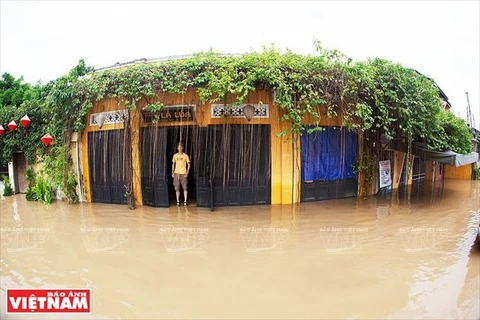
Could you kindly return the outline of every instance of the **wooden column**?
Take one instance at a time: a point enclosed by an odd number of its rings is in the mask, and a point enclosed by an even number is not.
[[[85,200],[87,202],[91,202],[90,178],[90,177],[88,153],[88,132],[89,131],[85,130],[82,133],[81,137],[82,149],[82,170],[83,184]]]
[[[143,205],[142,189],[141,184],[141,169],[140,146],[140,134],[141,114],[140,107],[136,107],[133,111],[130,112],[130,117],[131,143],[132,155],[131,153],[132,161],[132,179],[133,193],[135,201],[135,205]]]

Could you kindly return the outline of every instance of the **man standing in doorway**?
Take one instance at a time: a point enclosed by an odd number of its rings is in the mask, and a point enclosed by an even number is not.
[[[177,206],[181,205],[180,204],[180,187],[182,187],[184,194],[184,206],[187,206],[187,198],[188,192],[187,188],[188,180],[188,175],[190,168],[190,160],[188,155],[183,152],[183,143],[179,142],[177,146],[178,153],[174,154],[172,161],[172,174],[174,186],[176,193]]]

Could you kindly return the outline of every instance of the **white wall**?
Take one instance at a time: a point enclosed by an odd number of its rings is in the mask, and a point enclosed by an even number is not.
[[[9,162],[8,165],[8,169],[10,182],[12,189],[14,193],[14,194],[18,192],[17,187],[15,183],[15,178],[14,180],[15,175],[13,162]]]

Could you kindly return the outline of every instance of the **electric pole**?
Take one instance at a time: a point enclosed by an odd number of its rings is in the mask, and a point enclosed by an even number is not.
[[[468,92],[466,92],[467,104],[467,122],[471,129],[475,127],[475,125],[474,121],[472,117],[470,105],[469,101]]]

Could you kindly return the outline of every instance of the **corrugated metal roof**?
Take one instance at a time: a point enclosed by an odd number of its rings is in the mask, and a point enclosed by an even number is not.
[[[119,68],[127,66],[139,64],[144,63],[150,63],[161,62],[186,59],[194,57],[195,56],[191,54],[189,55],[177,55],[154,58],[147,59],[147,58],[136,59],[131,61],[125,62],[122,63],[118,62],[113,65],[96,69],[93,72],[93,73],[107,70]],[[231,54],[225,53],[221,55],[223,55],[226,57],[238,57],[242,55],[242,54],[237,53],[235,54]]]

